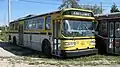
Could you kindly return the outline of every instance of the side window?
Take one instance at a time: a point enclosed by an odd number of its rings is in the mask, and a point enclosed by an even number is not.
[[[114,30],[114,26],[113,22],[110,22],[110,37],[113,37]]]
[[[15,23],[15,30],[18,30],[18,23]]]
[[[37,20],[37,29],[43,29],[44,27],[44,18],[41,18]]]
[[[99,27],[99,31],[101,35],[107,35],[107,21],[100,21]]]
[[[14,26],[16,25],[12,24],[11,26],[11,30],[14,30]]]
[[[36,20],[32,20],[32,28],[30,29],[36,29]]]
[[[25,30],[28,30],[29,28],[29,20],[25,20],[24,27]]]
[[[32,21],[30,19],[28,22],[28,29],[32,29]]]
[[[45,28],[46,30],[50,30],[51,26],[51,16],[47,16],[45,20]]]
[[[12,25],[11,23],[9,29],[12,30]]]
[[[35,19],[25,20],[24,28],[25,30],[36,29],[43,29],[44,27],[44,18],[39,18],[41,19]]]
[[[26,19],[24,25],[24,30],[27,30],[28,28],[28,21]]]
[[[120,22],[116,22],[115,27],[115,37],[120,37]]]

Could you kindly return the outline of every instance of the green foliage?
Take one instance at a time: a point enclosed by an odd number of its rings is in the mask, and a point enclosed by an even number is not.
[[[103,11],[103,9],[99,6],[95,4],[94,6],[88,5],[83,5],[81,6],[84,10],[85,9],[93,11],[94,14],[101,14]]]
[[[0,40],[3,41],[8,41],[8,27],[6,26],[1,26],[0,29],[1,30],[0,35]]]
[[[103,10],[100,6],[98,6],[95,4],[94,6],[88,5],[82,5],[80,6],[77,2],[77,0],[63,0],[63,4],[59,7],[59,9],[68,8],[80,8],[90,10],[92,10],[94,14],[100,14],[104,11]]]
[[[120,60],[119,62],[120,58],[120,56],[112,56],[98,55],[93,55],[89,56],[83,56],[85,57],[81,56],[83,57],[69,58],[64,59],[50,58],[38,58],[28,57],[24,57],[20,59],[15,59],[16,61],[21,60],[22,62],[22,59],[24,63],[28,63],[30,65],[38,65],[42,64],[47,65],[53,65],[59,67],[60,66],[61,67],[61,65],[66,67],[68,64],[68,67],[71,66],[69,67],[73,66],[77,66],[76,67],[80,65],[80,66],[83,65],[85,66],[88,65],[94,66],[99,65],[107,65],[116,64],[120,64]]]
[[[103,10],[100,6],[97,6],[96,3],[93,7],[92,12],[93,10],[94,14],[100,14],[104,11]]]
[[[110,11],[112,13],[116,12],[120,12],[115,3],[113,3],[113,4]]]
[[[58,6],[59,9],[68,8],[80,8],[79,3],[78,5],[77,0],[63,0],[62,6],[61,4],[59,8]]]

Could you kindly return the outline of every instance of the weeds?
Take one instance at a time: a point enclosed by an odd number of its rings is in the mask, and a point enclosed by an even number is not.
[[[89,65],[93,66],[100,65],[107,65],[116,64],[120,64],[120,60],[119,62],[120,58],[120,56],[112,56],[98,55],[91,55],[93,56],[88,56],[76,58],[63,59],[49,58],[35,58],[26,56],[14,58],[14,57],[8,59],[9,62],[13,64],[17,63],[21,64],[19,63],[23,63],[29,65],[51,65],[59,67],[62,65],[63,66],[68,66],[69,67],[71,65],[76,66],[80,66],[78,65],[82,66]]]

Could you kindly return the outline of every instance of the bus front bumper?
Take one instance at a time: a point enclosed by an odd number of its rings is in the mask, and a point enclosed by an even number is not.
[[[84,50],[80,50],[68,51],[62,51],[62,55],[66,57],[70,57],[79,56],[85,55],[96,54],[98,53],[98,49],[88,49]]]

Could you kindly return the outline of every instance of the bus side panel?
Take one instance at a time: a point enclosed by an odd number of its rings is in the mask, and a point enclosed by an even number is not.
[[[42,51],[42,43],[44,39],[50,40],[49,41],[52,45],[51,37],[50,37],[47,35],[33,34],[24,34],[24,46],[30,48],[34,50],[41,51]]]
[[[31,34],[25,34],[24,32],[24,45],[25,47],[29,47],[30,49],[30,44],[32,43],[29,43],[30,35]]]
[[[35,50],[42,51],[41,45],[42,47],[41,39],[41,35],[39,34],[31,34],[31,48]]]

